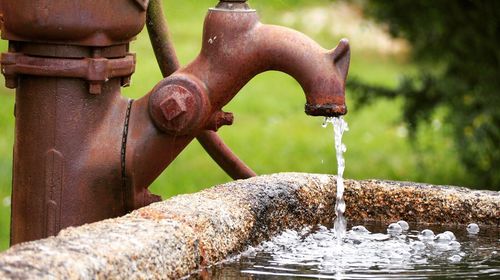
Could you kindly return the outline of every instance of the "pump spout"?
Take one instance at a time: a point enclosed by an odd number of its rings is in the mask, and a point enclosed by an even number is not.
[[[216,8],[210,9],[205,19],[202,48],[201,53],[194,61],[165,80],[161,88],[157,88],[157,92],[164,92],[167,88],[174,89],[178,86],[195,91],[190,93],[194,99],[205,100],[197,103],[198,107],[192,108],[198,122],[193,122],[189,127],[170,131],[179,134],[189,134],[204,128],[213,115],[229,102],[246,83],[259,73],[271,70],[283,71],[295,78],[304,90],[306,97],[305,113],[312,116],[337,116],[346,114],[345,97],[345,82],[349,67],[350,51],[348,41],[343,39],[334,50],[325,50],[304,34],[284,27],[261,24],[256,11],[251,9],[244,3],[235,3],[221,2]],[[172,123],[160,108],[165,98],[157,98],[153,92],[151,107],[151,114],[158,127],[172,127]]]
[[[345,82],[349,66],[350,54],[349,45],[347,39],[342,39],[336,48],[330,51],[324,49],[308,37],[301,33],[284,27],[258,24],[251,32],[255,35],[255,54],[265,63],[256,71],[277,70],[287,73],[296,79],[302,87],[306,96],[305,112],[309,115],[316,116],[336,116],[346,114],[345,95]]]

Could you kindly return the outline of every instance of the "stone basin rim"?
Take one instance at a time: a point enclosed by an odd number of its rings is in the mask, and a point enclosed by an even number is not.
[[[333,206],[336,188],[336,177],[331,175],[298,173],[279,173],[226,183],[197,193],[178,196],[134,211],[126,216],[63,230],[58,236],[17,245],[0,254],[0,279],[28,278],[33,279],[62,278],[75,279],[139,279],[146,278],[159,279],[183,277],[201,268],[218,262],[250,245],[254,245],[275,235],[286,229],[298,229],[308,225],[327,224],[334,218]],[[381,221],[395,221],[402,219],[410,222],[452,224],[466,224],[470,222],[498,227],[500,223],[500,192],[470,190],[462,187],[440,186],[419,183],[377,180],[346,180],[345,198],[347,205],[346,217],[352,220]]]

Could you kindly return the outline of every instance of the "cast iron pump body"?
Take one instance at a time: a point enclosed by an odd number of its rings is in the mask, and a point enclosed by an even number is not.
[[[8,88],[16,88],[14,161],[13,170],[11,244],[38,239],[57,234],[63,228],[118,216],[161,199],[146,189],[193,139],[197,138],[218,164],[233,178],[248,178],[256,174],[237,158],[215,133],[220,126],[232,124],[233,116],[221,110],[251,78],[266,70],[278,70],[290,74],[299,82],[306,95],[305,113],[314,116],[336,116],[345,114],[345,81],[349,66],[350,52],[347,40],[342,40],[334,50],[326,51],[305,35],[287,28],[261,24],[256,12],[243,1],[221,1],[216,7],[209,10],[205,20],[201,53],[192,63],[180,69],[170,40],[159,0],[121,0],[96,2],[92,0],[0,1],[2,39],[9,40],[9,51],[2,54],[1,67]],[[161,71],[165,77],[147,94],[136,101],[121,96],[121,87],[128,85],[135,68],[135,55],[129,52],[129,43],[146,23]]]

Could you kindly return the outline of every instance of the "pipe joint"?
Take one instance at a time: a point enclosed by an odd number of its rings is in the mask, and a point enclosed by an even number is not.
[[[201,83],[197,78],[187,75],[174,75],[166,79],[153,89],[149,102],[149,109],[151,117],[158,128],[165,133],[172,135],[185,135],[192,134],[201,128],[206,121],[210,112],[210,103],[205,90]]]

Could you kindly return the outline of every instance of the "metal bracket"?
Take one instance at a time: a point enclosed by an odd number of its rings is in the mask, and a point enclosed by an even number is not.
[[[1,72],[5,75],[6,87],[11,88],[17,88],[17,75],[26,75],[56,77],[81,78],[89,82],[89,91],[92,95],[101,93],[102,85],[111,78],[122,77],[122,86],[128,86],[130,76],[135,72],[135,54],[128,54],[124,57],[110,59],[101,57],[93,58],[81,58],[77,59],[65,58],[56,58],[28,56],[21,53],[8,52],[1,55]]]

